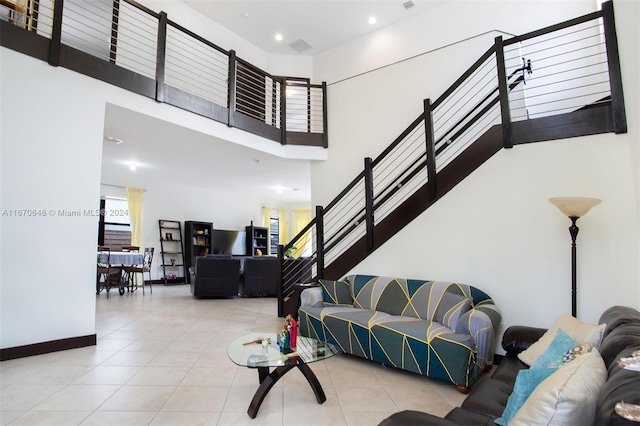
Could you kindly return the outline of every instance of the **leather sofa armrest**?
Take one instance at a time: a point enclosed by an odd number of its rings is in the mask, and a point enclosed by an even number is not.
[[[405,426],[410,425],[439,426],[451,426],[460,425],[459,423],[432,415],[427,413],[411,410],[403,410],[405,411],[398,412],[383,420],[378,426]]]
[[[508,327],[503,335],[502,342],[502,348],[508,353],[514,353],[516,354],[522,352],[538,340],[548,329],[525,326],[516,326]]]

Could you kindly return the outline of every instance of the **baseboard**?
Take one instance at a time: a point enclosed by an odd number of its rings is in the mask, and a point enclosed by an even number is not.
[[[0,361],[4,361],[14,359],[44,354],[54,352],[96,345],[97,341],[96,333],[91,335],[81,336],[56,340],[20,346],[0,349]]]

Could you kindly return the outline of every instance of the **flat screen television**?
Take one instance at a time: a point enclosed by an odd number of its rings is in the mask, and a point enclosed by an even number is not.
[[[212,236],[212,254],[242,255],[246,255],[246,231],[221,230],[213,229]]]

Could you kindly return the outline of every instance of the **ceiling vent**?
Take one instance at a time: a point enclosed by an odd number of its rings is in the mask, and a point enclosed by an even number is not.
[[[405,2],[404,1],[403,5],[405,9],[409,9],[415,6],[414,2],[410,0]]]
[[[301,53],[310,49],[314,47],[313,46],[303,39],[299,39],[289,44],[289,46],[299,53]]]

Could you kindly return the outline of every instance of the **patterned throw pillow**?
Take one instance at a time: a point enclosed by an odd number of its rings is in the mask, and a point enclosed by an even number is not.
[[[558,329],[551,343],[547,348],[530,367],[531,369],[542,368],[547,368],[548,365],[563,357],[563,355],[578,345],[578,344],[561,329]]]
[[[332,305],[339,305],[344,306],[349,305],[353,305],[353,298],[352,298],[348,283],[344,281],[334,281],[319,279],[319,281],[322,287],[323,301],[325,304]]]
[[[436,311],[436,321],[441,324],[455,331],[459,317],[469,309],[471,304],[471,299],[463,295],[447,292],[445,291]]]
[[[566,351],[562,356],[551,362],[545,368],[558,368],[574,360],[579,356],[583,355],[590,352],[592,349],[591,343],[585,342]]]

